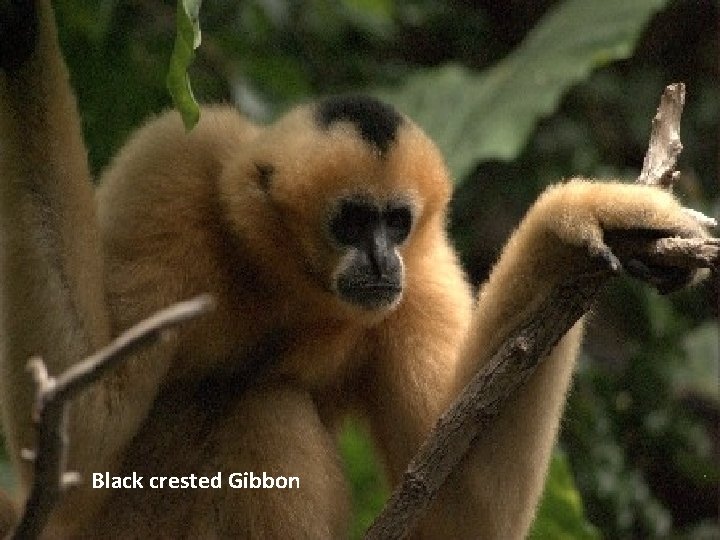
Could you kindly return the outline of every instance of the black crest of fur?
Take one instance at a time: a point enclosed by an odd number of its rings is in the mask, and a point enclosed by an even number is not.
[[[318,104],[316,112],[316,120],[323,129],[327,129],[335,122],[346,121],[352,123],[357,129],[363,140],[374,146],[382,153],[386,153],[390,145],[396,138],[398,129],[403,120],[401,115],[391,106],[369,96],[338,96],[325,99]]]

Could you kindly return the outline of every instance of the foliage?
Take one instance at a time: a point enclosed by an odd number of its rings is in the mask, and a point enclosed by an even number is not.
[[[592,70],[615,60],[630,56],[634,44],[651,15],[664,4],[666,0],[645,0],[630,2],[619,0],[600,2],[589,0],[567,0],[549,12],[512,53],[487,70],[477,73],[455,64],[447,64],[411,75],[398,89],[379,93],[420,124],[439,145],[456,179],[463,181],[479,161],[494,159],[510,160],[516,158],[539,119],[555,110],[560,99],[569,86],[586,77]]]
[[[177,0],[177,34],[168,72],[166,83],[176,109],[180,111],[185,127],[189,130],[198,122],[200,115],[200,108],[194,97],[187,71],[201,42],[201,33],[199,21],[200,0]]]
[[[348,477],[352,479],[352,500],[353,518],[350,530],[350,538],[357,539],[362,538],[364,532],[369,526],[382,508],[389,494],[389,489],[383,477],[373,448],[366,430],[355,419],[349,419],[343,428],[340,438],[340,448],[344,461]]]
[[[562,452],[556,452],[551,462],[543,500],[540,506],[530,535],[530,539],[575,540],[591,540],[599,538],[598,532],[592,525],[588,524],[583,514],[582,502],[566,459]]]
[[[596,362],[585,362],[577,391],[572,398],[572,415],[566,427],[565,440],[578,452],[573,463],[592,514],[614,517],[604,524],[604,530],[613,536],[656,537],[671,535],[674,526],[703,521],[702,517],[715,515],[717,502],[716,493],[720,478],[720,465],[712,460],[713,444],[710,432],[703,424],[703,413],[717,408],[719,396],[717,391],[719,334],[716,322],[705,322],[698,326],[686,317],[677,316],[678,310],[669,299],[647,294],[634,284],[627,282],[607,299],[608,303],[624,303],[635,296],[641,309],[635,314],[638,321],[633,330],[643,328],[642,345],[635,343],[628,362],[611,369]]]

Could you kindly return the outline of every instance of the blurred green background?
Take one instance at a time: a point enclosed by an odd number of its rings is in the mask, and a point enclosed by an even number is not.
[[[495,1],[287,0],[205,0],[200,13],[203,41],[189,75],[200,102],[233,102],[257,121],[270,121],[294,103],[329,93],[365,90],[389,100],[424,126],[444,151],[457,183],[452,215],[452,233],[473,283],[482,282],[506,237],[545,185],[576,175],[634,179],[640,170],[653,114],[665,84],[684,80],[688,93],[682,128],[681,180],[677,192],[686,204],[714,216],[720,207],[718,129],[720,122],[720,77],[717,0],[517,0]],[[620,278],[594,311],[533,538],[720,538],[718,498],[720,481],[720,398],[718,394],[718,282],[711,280],[695,289],[663,297],[642,285]],[[56,0],[61,36],[79,98],[93,169],[99,172],[128,135],[144,118],[171,106],[164,82],[175,35],[175,4],[167,0]],[[355,516],[353,535],[358,536],[381,507],[386,493],[370,443],[360,424],[350,421],[340,440],[353,486]],[[0,482],[12,483],[6,463],[0,465]]]

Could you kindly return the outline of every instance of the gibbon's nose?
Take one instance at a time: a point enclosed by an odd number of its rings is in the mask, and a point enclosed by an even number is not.
[[[368,256],[373,273],[378,280],[389,277],[392,273],[392,247],[388,238],[388,232],[384,224],[379,224],[378,227],[374,228],[370,239],[368,250]]]

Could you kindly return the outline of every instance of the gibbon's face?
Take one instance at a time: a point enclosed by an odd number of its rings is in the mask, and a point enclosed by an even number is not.
[[[345,306],[366,313],[389,311],[400,303],[414,259],[422,256],[422,239],[430,229],[444,231],[444,216],[451,189],[443,161],[435,145],[409,120],[387,105],[372,98],[356,96],[328,98],[316,104],[297,108],[263,131],[253,151],[255,173],[271,214],[278,220],[276,242],[284,244],[286,267],[296,260],[300,272],[326,293],[330,293]]]
[[[404,285],[404,262],[399,249],[407,241],[412,229],[415,217],[412,202],[399,196],[383,200],[377,200],[358,194],[348,194],[335,200],[328,214],[327,232],[330,239],[343,254],[336,266],[331,278],[331,289],[341,300],[366,309],[380,309],[393,306],[400,300]]]

